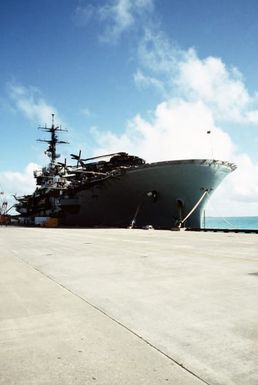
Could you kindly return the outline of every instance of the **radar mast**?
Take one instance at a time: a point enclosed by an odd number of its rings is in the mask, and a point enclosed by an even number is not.
[[[49,132],[50,132],[51,136],[49,140],[45,139],[39,139],[36,141],[44,142],[48,143],[48,147],[45,153],[50,159],[50,163],[51,165],[55,165],[56,163],[56,159],[59,158],[60,154],[57,154],[56,149],[56,145],[59,144],[68,144],[68,142],[58,140],[58,132],[67,132],[67,130],[66,129],[62,129],[61,125],[59,126],[55,126],[54,116],[56,115],[52,114],[52,122],[51,127],[47,127],[47,125],[43,126],[45,127],[39,126],[38,128],[44,131]]]

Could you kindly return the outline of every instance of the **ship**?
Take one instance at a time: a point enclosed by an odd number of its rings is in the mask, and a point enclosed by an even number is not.
[[[50,139],[37,139],[48,144],[46,154],[50,159],[48,165],[39,170],[34,170],[34,177],[36,181],[36,190],[31,194],[17,197],[15,206],[20,223],[31,225],[45,225],[77,227],[150,228],[158,229],[189,228],[200,228],[203,210],[210,196],[225,177],[237,167],[233,163],[226,161],[207,159],[174,160],[146,163],[142,158],[123,152],[112,153],[83,159],[80,150],[78,154],[70,154],[71,158],[75,163],[69,165],[66,160],[58,163],[57,145],[68,143],[59,139],[59,132],[64,131],[61,126],[56,126],[53,113],[50,127],[38,127],[50,135]]]

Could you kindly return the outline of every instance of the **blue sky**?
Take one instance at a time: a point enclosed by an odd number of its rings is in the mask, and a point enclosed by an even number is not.
[[[69,133],[63,139],[69,140],[71,144],[60,149],[64,156],[81,148],[85,156],[107,151],[127,151],[140,155],[149,161],[169,159],[213,157],[238,163],[238,170],[228,178],[211,200],[208,211],[211,215],[258,215],[258,22],[258,2],[254,0],[229,0],[225,1],[205,0],[68,0],[29,0],[24,1],[12,0],[0,3],[0,101],[1,135],[0,184],[7,194],[33,191],[32,169],[47,162],[43,145],[34,141],[44,134],[37,130],[38,125],[50,122],[52,112],[56,112],[56,120],[69,129]],[[211,129],[212,135],[207,137],[206,131]]]

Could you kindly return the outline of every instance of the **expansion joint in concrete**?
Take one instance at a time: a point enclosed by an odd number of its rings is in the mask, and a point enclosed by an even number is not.
[[[155,350],[164,356],[176,365],[180,367],[185,371],[190,374],[203,383],[207,385],[211,385],[213,384],[209,383],[192,371],[172,357],[167,354],[140,335],[116,319],[114,318],[103,310],[90,302],[78,294],[74,292],[62,284],[56,281],[53,277],[46,274],[34,266],[25,262],[21,259],[19,260],[21,261],[44,276],[45,277],[49,279],[57,285],[61,287],[66,291],[75,296],[83,301],[88,305],[96,310],[106,317],[114,322],[118,325],[126,330],[141,340],[153,349]]]

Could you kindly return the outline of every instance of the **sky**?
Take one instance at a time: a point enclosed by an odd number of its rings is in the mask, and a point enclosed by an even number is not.
[[[35,185],[32,171],[49,162],[44,153],[44,145],[35,140],[46,137],[37,126],[51,124],[51,113],[55,114],[56,123],[69,130],[61,136],[70,143],[59,147],[63,159],[81,149],[83,157],[116,151],[125,151],[143,157],[147,162],[178,159],[212,158],[234,162],[238,169],[228,176],[210,199],[205,214],[213,216],[258,216],[258,0],[61,0],[0,0],[0,106],[1,138],[0,180],[1,199],[6,198],[12,203],[12,194],[20,195],[33,192]]]

